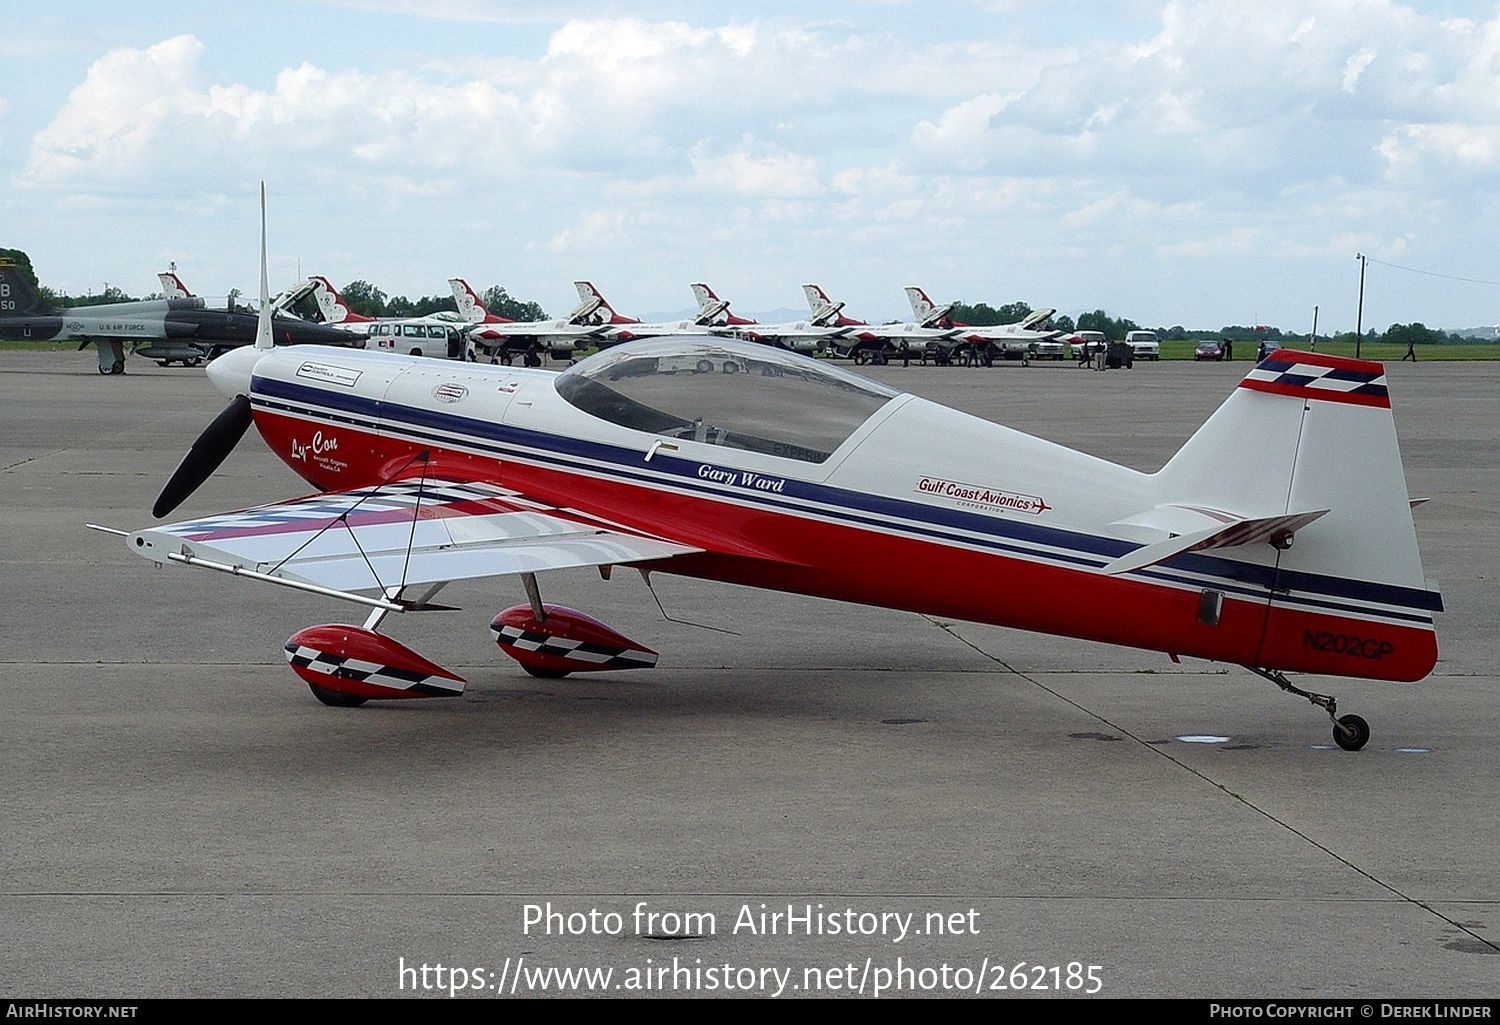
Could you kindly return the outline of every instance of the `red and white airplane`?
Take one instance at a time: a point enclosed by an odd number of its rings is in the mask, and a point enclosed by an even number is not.
[[[919,286],[907,286],[905,290],[917,323],[925,327],[950,331],[950,336],[944,343],[947,357],[951,360],[954,349],[967,354],[966,362],[979,362],[988,367],[997,359],[1029,359],[1035,345],[1061,337],[1064,332],[1040,328],[1056,313],[1056,308],[1036,309],[1020,321],[1004,325],[978,326],[953,320],[950,312],[955,303],[936,305]]]
[[[730,302],[719,298],[708,284],[699,282],[690,286],[699,305],[696,321],[712,329],[715,334],[741,338],[809,354],[821,352],[830,340],[846,333],[846,328],[819,326],[809,320],[794,321],[774,324],[761,324],[753,319],[735,315],[729,310]]]
[[[601,348],[643,338],[687,336],[706,336],[713,333],[707,324],[703,323],[699,317],[667,322],[648,323],[619,314],[598,291],[592,283],[587,281],[576,281],[575,285],[581,304],[593,302],[605,329],[595,343]]]
[[[324,703],[461,694],[465,681],[377,630],[386,615],[426,608],[449,581],[519,576],[528,600],[499,613],[490,625],[500,648],[535,676],[654,666],[659,655],[581,612],[543,603],[536,575],[562,568],[626,566],[1093,640],[1241,665],[1327,710],[1341,747],[1362,747],[1370,730],[1359,715],[1338,716],[1334,698],[1293,687],[1289,671],[1415,682],[1434,668],[1440,596],[1423,573],[1382,364],[1279,349],[1253,368],[1218,410],[1157,473],[1139,472],[985,421],[789,351],[720,337],[652,339],[613,347],[558,373],[310,346],[271,347],[268,316],[259,343],[222,355],[207,372],[231,404],[195,443],[159,497],[154,514],[168,514],[220,464],[249,426],[318,493],[299,499],[123,533],[129,549],[157,563],[204,568],[352,602],[371,610],[362,625],[323,624],[296,632],[285,645],[288,662]]]
[[[589,345],[604,347],[635,337],[653,333],[647,329],[661,325],[647,325],[617,313],[588,281],[575,281],[580,301],[567,315],[557,320],[529,322],[513,321],[490,313],[477,293],[461,277],[449,280],[461,318],[471,323],[467,337],[490,354],[490,361],[509,365],[518,354],[526,367],[540,367],[542,353],[548,353],[556,360],[571,360]],[[654,333],[707,333],[702,330],[663,330]]]
[[[882,366],[892,359],[921,359],[924,363],[940,344],[956,333],[950,330],[936,329],[914,322],[874,325],[843,315],[844,301],[834,302],[818,284],[805,284],[803,288],[813,324],[840,328],[843,332],[830,342],[834,355],[851,359],[858,364],[871,363]]]

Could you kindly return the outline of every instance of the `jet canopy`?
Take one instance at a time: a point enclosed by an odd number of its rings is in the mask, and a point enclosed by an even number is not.
[[[823,463],[863,422],[900,392],[817,360],[769,346],[726,339],[671,339],[646,340],[610,348],[586,359],[556,377],[557,392],[576,408],[622,427],[666,437],[747,450],[813,463]]]

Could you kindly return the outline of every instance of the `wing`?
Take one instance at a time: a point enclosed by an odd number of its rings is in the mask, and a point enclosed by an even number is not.
[[[702,550],[640,533],[576,512],[543,504],[491,483],[410,480],[319,495],[129,533],[126,541],[131,550],[158,563],[184,562],[309,584],[339,592],[392,589],[407,585],[657,560]]]

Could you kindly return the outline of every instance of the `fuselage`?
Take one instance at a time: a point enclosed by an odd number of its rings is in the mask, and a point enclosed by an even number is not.
[[[152,300],[75,308],[47,313],[0,317],[0,338],[8,340],[30,340],[114,338],[132,340],[171,340],[199,344],[205,349],[253,344],[257,329],[257,315],[240,310],[210,309],[201,298]],[[349,345],[352,336],[333,328],[285,317],[273,318],[273,334],[279,344]]]
[[[566,373],[430,361],[384,354],[295,347],[269,351],[255,362],[250,392],[256,426],[274,452],[315,487],[329,490],[371,485],[410,472],[415,456],[426,451],[428,476],[494,481],[528,496],[705,550],[651,567],[667,572],[1255,666],[1389,679],[1417,679],[1429,670],[1436,652],[1430,622],[1407,624],[1395,610],[1416,600],[1325,574],[1278,575],[1271,546],[1189,554],[1131,573],[1106,575],[1104,565],[1140,546],[1109,527],[1164,500],[1157,475],[1141,473],[870,382],[812,361],[781,366],[792,354],[711,356],[713,344],[699,356],[638,356],[597,380],[587,378],[594,361],[623,359],[620,348],[592,357]],[[789,411],[750,431],[716,400],[726,384],[762,388]],[[639,399],[600,398],[594,385],[607,381],[638,397],[643,373],[660,378],[660,393],[687,412],[659,422],[643,417]],[[1306,630],[1387,646],[1382,657],[1358,661],[1285,640]],[[839,430],[841,390],[861,397]],[[811,396],[813,376],[827,373],[826,402]],[[1212,623],[1201,612],[1209,591],[1222,602]],[[1372,622],[1370,606],[1383,600],[1389,615]],[[704,391],[703,409],[692,416],[694,389]],[[799,438],[798,416],[806,417],[807,439]]]

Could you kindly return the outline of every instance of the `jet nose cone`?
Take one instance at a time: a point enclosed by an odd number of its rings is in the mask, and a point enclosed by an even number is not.
[[[227,352],[211,362],[206,369],[207,376],[214,387],[226,397],[231,399],[238,395],[249,395],[252,373],[257,362],[267,353],[252,346],[244,346]]]

